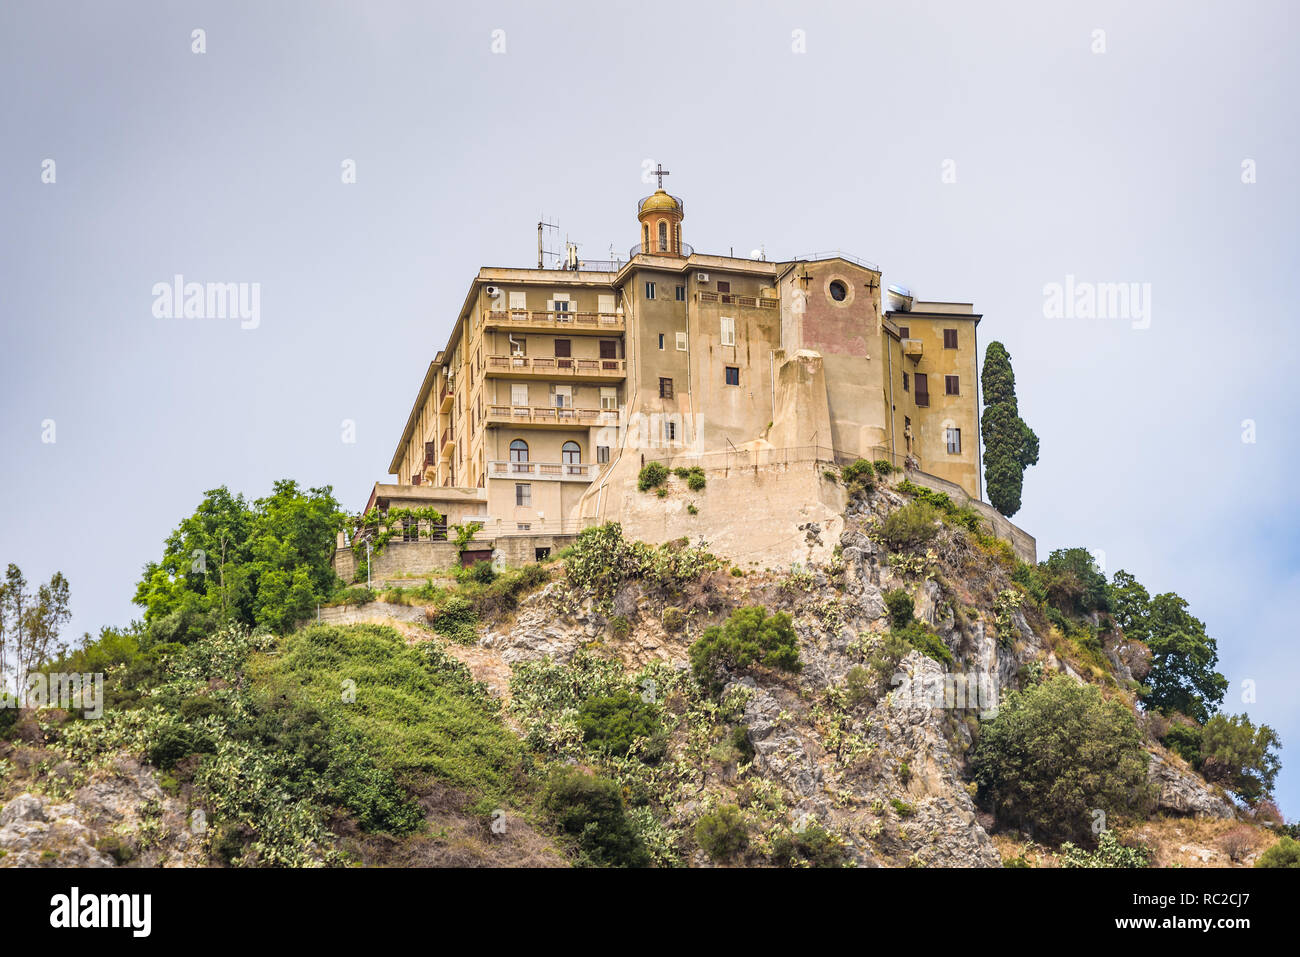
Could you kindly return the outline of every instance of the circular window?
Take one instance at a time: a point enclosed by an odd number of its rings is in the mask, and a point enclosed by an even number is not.
[[[839,302],[845,300],[848,291],[845,283],[839,280],[833,280],[828,287],[829,294],[833,300]]]

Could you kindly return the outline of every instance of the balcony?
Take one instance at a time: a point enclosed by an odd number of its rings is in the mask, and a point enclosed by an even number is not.
[[[690,245],[684,242],[680,243],[678,249],[674,249],[671,241],[664,244],[653,242],[646,244],[636,244],[629,250],[629,259],[638,255],[652,255],[676,257],[689,257],[695,252]]]
[[[486,356],[486,375],[490,377],[504,376],[514,378],[529,377],[594,381],[622,380],[626,374],[626,361],[622,359],[606,358],[586,358],[543,356],[532,357],[519,355],[503,356]]]
[[[709,291],[701,291],[697,293],[699,302],[715,302],[725,305],[734,305],[743,307],[776,308],[779,304],[779,300],[772,298],[747,296]]]
[[[448,428],[443,431],[440,442],[441,457],[445,458],[449,458],[453,450],[454,438],[452,428]]]
[[[901,340],[902,351],[904,355],[916,361],[922,357],[923,350],[922,345],[922,340],[913,338],[906,338]]]
[[[590,482],[598,475],[599,468],[596,464],[567,463],[519,462],[493,460],[488,462],[488,477],[495,479],[509,479],[519,481],[531,481],[538,480],[549,481]]]
[[[485,328],[506,328],[530,331],[586,331],[616,333],[625,331],[625,321],[622,315],[607,313],[574,312],[562,311],[490,310],[484,312]]]
[[[618,425],[621,413],[618,409],[608,410],[585,408],[571,408],[490,405],[487,409],[486,425],[524,425],[557,428],[580,428]]]
[[[454,393],[448,380],[444,380],[440,388],[439,395],[439,411],[444,413],[450,411],[454,400]]]

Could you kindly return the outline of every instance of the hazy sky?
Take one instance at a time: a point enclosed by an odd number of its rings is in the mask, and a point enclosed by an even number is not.
[[[688,208],[683,237],[701,251],[746,253],[762,244],[773,260],[836,247],[873,261],[922,298],[971,300],[983,315],[980,342],[1001,339],[1013,355],[1022,414],[1042,437],[1041,464],[1028,472],[1020,524],[1050,549],[1084,544],[1157,591],[1177,590],[1218,637],[1230,711],[1240,711],[1243,680],[1256,682],[1251,716],[1277,726],[1287,747],[1278,796],[1289,819],[1300,812],[1300,650],[1300,531],[1296,503],[1297,229],[1297,5],[1290,3],[597,3],[72,3],[5,0],[0,9],[0,494],[0,562],[17,562],[34,581],[61,569],[71,579],[76,633],[132,619],[134,583],[169,531],[215,485],[262,496],[280,476],[332,487],[354,511],[386,469],[427,363],[444,340],[478,266],[535,264],[535,224],[542,213],[595,259],[635,243],[643,161],[662,161]],[[153,287],[180,274],[190,281],[260,284],[259,322],[155,317]],[[1150,295],[1146,317],[1049,318],[1043,287],[1073,283],[1136,283]]]

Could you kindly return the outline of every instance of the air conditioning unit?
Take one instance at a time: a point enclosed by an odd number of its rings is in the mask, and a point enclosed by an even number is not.
[[[494,299],[500,296],[502,290],[496,286],[490,285],[485,288],[485,292],[488,297]]]
[[[703,283],[707,283],[709,280],[709,274],[705,272],[697,272],[696,278],[698,282]]]

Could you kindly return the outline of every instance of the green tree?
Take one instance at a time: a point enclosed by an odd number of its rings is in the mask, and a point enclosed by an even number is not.
[[[1271,795],[1281,763],[1275,751],[1282,746],[1276,731],[1267,725],[1254,726],[1246,714],[1228,717],[1222,714],[1214,714],[1201,729],[1201,758],[1198,769],[1209,780],[1219,782],[1251,805]]]
[[[1285,834],[1259,856],[1255,866],[1261,868],[1300,868],[1300,843]]]
[[[1081,547],[1054,550],[1040,566],[1043,585],[1049,602],[1065,614],[1082,615],[1090,612],[1110,610],[1110,595],[1105,577],[1097,567],[1091,553]]]
[[[1145,680],[1148,689],[1142,698],[1143,708],[1169,714],[1178,711],[1203,725],[1217,707],[1228,687],[1227,678],[1217,671],[1217,642],[1206,633],[1204,623],[1188,613],[1188,603],[1174,592],[1152,596],[1131,573],[1121,570],[1116,572],[1108,589],[1114,620],[1128,638],[1146,642],[1152,652],[1151,671]]]
[[[1004,821],[1031,826],[1048,841],[1089,839],[1096,810],[1112,815],[1143,812],[1148,806],[1147,768],[1148,756],[1134,717],[1120,701],[1106,699],[1096,685],[1080,685],[1066,675],[1058,675],[1021,691],[1009,691],[994,720],[984,725],[974,755],[974,772],[982,800]]]
[[[233,495],[224,487],[208,491],[193,514],[182,520],[165,541],[162,560],[146,564],[134,600],[145,609],[146,643],[178,641],[186,644],[231,622],[282,630],[311,613],[317,601],[329,595],[337,583],[330,561],[337,534],[345,518],[329,487],[302,490],[293,480],[276,481],[271,494],[249,505],[242,495]]]
[[[1009,354],[1001,342],[993,341],[987,347],[981,379],[984,401],[981,429],[983,438],[986,487],[990,503],[1004,515],[1010,517],[1020,510],[1024,470],[1038,461],[1039,443],[1038,437],[1019,416],[1014,377]]]

